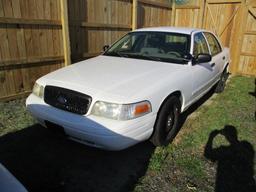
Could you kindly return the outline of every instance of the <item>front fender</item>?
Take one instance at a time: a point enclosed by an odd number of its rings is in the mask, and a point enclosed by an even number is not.
[[[187,103],[190,101],[192,93],[192,77],[191,72],[190,74],[188,69],[188,72],[184,73],[176,74],[175,77],[169,77],[161,80],[156,84],[153,86],[151,86],[151,90],[147,90],[151,92],[146,93],[146,94],[151,96],[148,98],[152,105],[152,112],[156,114],[159,110],[163,102],[172,94],[176,92],[180,92],[181,98],[181,112],[183,112],[186,107]]]

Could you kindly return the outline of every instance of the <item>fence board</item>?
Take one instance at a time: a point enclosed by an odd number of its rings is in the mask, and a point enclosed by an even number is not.
[[[256,8],[255,8],[249,4],[247,4],[247,9],[246,7],[245,13],[246,17],[243,19],[245,20],[243,26],[243,33],[241,38],[242,40],[240,50],[240,58],[239,60],[237,72],[241,74],[251,75],[255,75],[256,73],[256,56],[255,52],[256,48],[256,16],[253,14],[256,10]]]
[[[167,26],[171,25],[171,11],[172,9],[171,4],[168,3],[168,1],[162,1],[161,3],[153,1],[145,1],[139,0],[138,3],[138,19],[139,17],[138,24],[138,28],[148,27],[155,26]]]
[[[69,0],[68,3],[69,20],[70,42],[72,63],[94,55],[98,54],[102,51],[102,47],[107,44],[111,44],[123,35],[132,29],[132,2],[129,0],[81,0],[77,1]]]

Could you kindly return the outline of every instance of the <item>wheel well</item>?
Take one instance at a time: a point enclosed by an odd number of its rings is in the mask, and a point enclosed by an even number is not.
[[[182,107],[183,101],[183,100],[182,96],[181,91],[177,91],[173,92],[166,97],[161,104],[161,105],[158,111],[162,108],[163,104],[172,96],[174,96],[178,98],[180,102],[181,107]]]
[[[166,97],[162,102],[158,110],[157,114],[157,118],[155,122],[155,124],[158,118],[159,112],[162,108],[166,101],[172,96],[174,96],[178,98],[180,102],[182,108],[183,97],[182,99],[182,96],[181,91],[175,91],[173,92]],[[155,126],[154,124],[154,128],[151,136],[149,137],[151,138],[155,131]]]
[[[229,71],[229,63],[227,63],[224,68],[223,71],[223,73],[226,69],[228,73]]]
[[[180,100],[180,104],[182,105],[182,96],[180,91],[176,91],[171,94],[170,95],[170,96],[174,95],[175,96]],[[169,97],[169,96],[168,95],[168,97]]]

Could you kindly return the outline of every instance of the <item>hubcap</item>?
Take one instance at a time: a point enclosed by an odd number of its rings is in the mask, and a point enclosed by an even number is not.
[[[172,109],[170,113],[167,117],[166,124],[166,129],[165,130],[167,134],[171,129],[172,129],[174,124],[175,114],[174,113],[175,109]]]

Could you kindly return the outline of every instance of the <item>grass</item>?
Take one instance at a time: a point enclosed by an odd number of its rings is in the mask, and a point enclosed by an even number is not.
[[[188,118],[173,143],[166,148],[157,148],[151,158],[147,172],[137,185],[134,191],[205,191],[214,191],[216,168],[216,163],[212,163],[203,156],[204,148],[207,142],[210,132],[216,129],[221,129],[226,125],[231,125],[237,128],[239,140],[245,140],[252,144],[255,150],[256,144],[256,128],[255,115],[256,103],[254,93],[255,95],[255,85],[254,78],[235,76],[237,77],[232,77],[225,90],[222,94],[214,95],[212,96],[211,101],[208,101],[196,111],[196,116],[192,118]],[[213,146],[217,147],[222,145],[227,147],[228,143],[224,136],[218,135],[214,141]],[[157,184],[157,188],[153,187]],[[207,102],[210,102],[209,106]]]
[[[143,143],[121,152],[103,152],[70,142],[54,136],[38,125],[34,125],[35,121],[26,111],[24,99],[0,104],[0,143],[1,161],[8,169],[12,171],[17,178],[31,191],[50,191],[55,188],[61,191],[80,191],[86,190],[97,191],[102,191],[99,189],[109,189],[109,191],[123,191],[132,190],[137,192],[144,191],[205,191],[214,191],[216,170],[217,164],[210,161],[204,157],[204,150],[210,133],[216,129],[221,129],[226,125],[233,125],[238,130],[238,139],[248,141],[256,149],[256,131],[255,112],[256,108],[255,93],[255,82],[254,78],[236,76],[231,78],[225,90],[222,94],[215,94],[191,114],[189,115],[175,139],[169,146],[154,148],[148,143]],[[219,135],[214,139],[214,147],[229,144],[223,136]],[[52,177],[46,176],[52,174]],[[35,178],[34,174],[38,174]]]
[[[21,99],[23,100],[16,100],[8,102],[0,102],[0,136],[23,129],[34,124],[36,122],[26,110],[25,103],[25,99]]]

